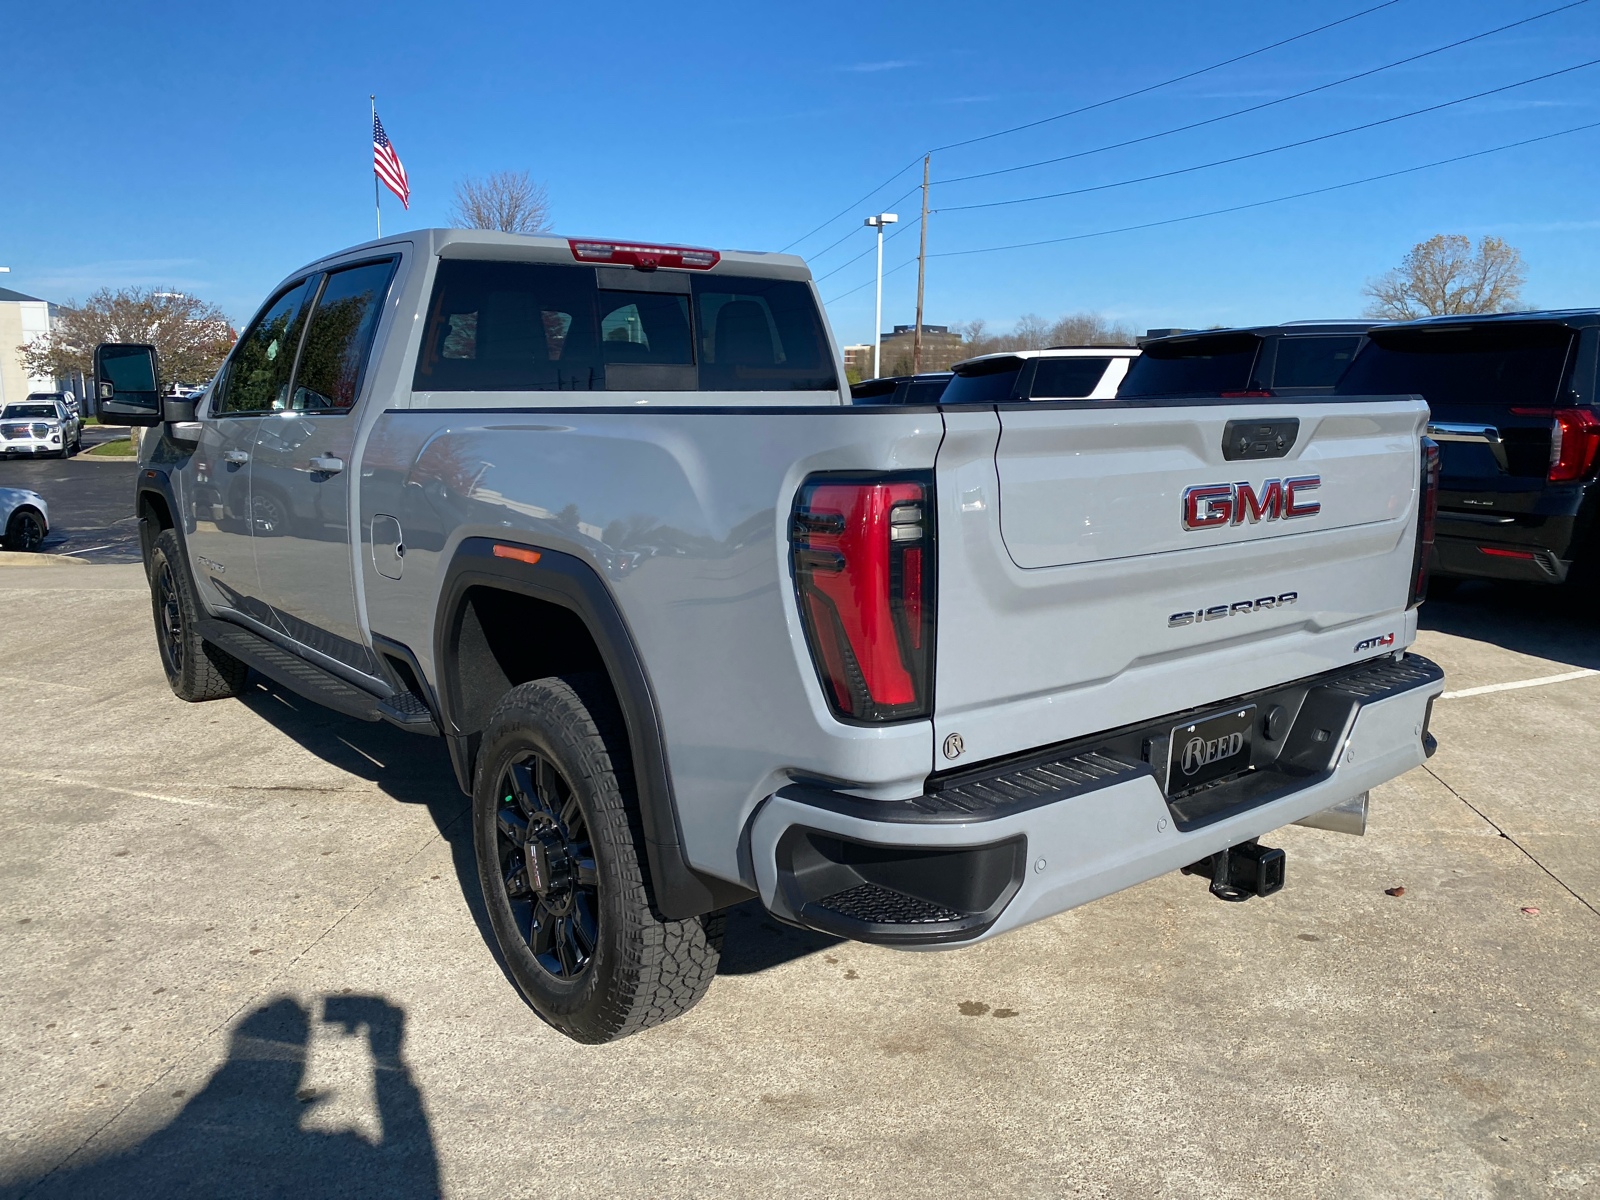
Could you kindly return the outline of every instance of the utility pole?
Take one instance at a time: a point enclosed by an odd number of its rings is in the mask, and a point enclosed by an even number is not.
[[[881,370],[882,282],[883,228],[885,224],[898,222],[898,215],[890,213],[885,213],[864,219],[864,226],[877,228],[877,262],[873,373],[873,378],[880,378],[882,374]]]
[[[924,286],[925,279],[926,233],[928,209],[929,165],[932,158],[930,154],[925,156],[922,189],[920,243],[918,261],[918,278],[916,312],[913,348],[913,375],[921,373]]]

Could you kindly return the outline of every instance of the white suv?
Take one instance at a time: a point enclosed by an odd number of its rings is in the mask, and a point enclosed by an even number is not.
[[[941,404],[968,403],[984,404],[1020,400],[1107,400],[1115,398],[1118,387],[1141,350],[1134,347],[1101,346],[1097,347],[1054,347],[1042,350],[1008,351],[985,355],[954,364],[954,376],[941,398]]]

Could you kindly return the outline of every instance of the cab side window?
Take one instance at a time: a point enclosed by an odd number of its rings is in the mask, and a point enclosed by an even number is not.
[[[291,375],[303,325],[303,314],[311,280],[300,280],[272,299],[240,339],[218,382],[211,410],[212,415],[265,412],[287,404]]]
[[[289,406],[296,411],[339,413],[348,412],[357,400],[364,371],[395,263],[392,259],[331,272],[312,312]]]
[[[1061,357],[1036,359],[1036,372],[1030,395],[1031,399],[1067,399],[1088,397],[1095,389],[1111,362],[1111,358],[1089,357]]]

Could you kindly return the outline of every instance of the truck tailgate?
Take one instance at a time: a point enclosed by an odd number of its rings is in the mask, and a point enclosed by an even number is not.
[[[1414,613],[1407,612],[1419,492],[1419,441],[1428,409],[1415,399],[1341,400],[1268,405],[1188,402],[1142,406],[1067,404],[946,413],[946,436],[938,456],[939,602],[935,704],[936,745],[958,750],[963,765],[1211,703],[1401,648],[1414,636]],[[1298,423],[1280,449],[1274,437],[1252,443],[1254,456],[1230,458],[1223,445],[1230,421],[1234,456],[1255,425],[1284,433],[1290,420]]]

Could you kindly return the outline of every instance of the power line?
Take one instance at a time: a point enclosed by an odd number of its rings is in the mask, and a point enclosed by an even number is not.
[[[869,279],[865,282],[824,302],[825,305],[830,305],[870,285],[875,281],[875,277]],[[916,256],[913,256],[897,266],[885,272],[884,279],[914,264],[917,260]]]
[[[926,154],[976,143],[1081,114],[1191,79],[1317,34],[1394,5],[1403,0],[1383,0],[1383,2],[1340,19],[1245,53],[1130,92],[1036,121],[942,146],[921,153],[878,185],[822,223],[785,246],[782,252],[786,252],[854,210],[916,165]]]
[[[1541,19],[1590,3],[1590,0],[1572,0],[1566,4],[1496,28],[1334,81],[1295,93],[1159,132],[1044,160],[936,181],[940,184],[970,181],[1073,160],[1150,141],[1214,124],[1236,117],[1256,112],[1324,91],[1433,56]]]
[[[1384,2],[1332,22],[1209,66],[1154,84],[1079,108],[991,133],[934,148],[930,153],[969,145],[1018,132],[1081,114],[1197,77],[1328,30],[1391,6],[1400,0],[1386,0]]]
[[[816,277],[814,281],[819,283],[873,252],[875,244],[862,251],[862,252],[840,264],[828,272],[821,276]],[[894,233],[888,234],[884,239],[886,243],[892,240],[906,230],[914,226],[908,222],[899,226]]]
[[[1484,156],[1600,127],[1599,120],[1547,134],[1394,171],[1269,199],[1167,219],[1087,233],[1020,243],[958,251],[942,252],[928,257],[966,256],[1069,242],[1158,227],[1257,208],[1349,188]]]
[[[846,241],[865,226],[858,226],[853,228],[842,237],[822,250],[806,258],[809,263],[814,263],[823,256]],[[883,205],[884,210],[891,209],[902,200],[910,196],[920,189],[920,183],[899,196]]]
[[[1264,149],[1196,165],[1110,183],[1033,196],[973,204],[941,207],[938,212],[963,211],[1013,205],[1102,191],[1172,177],[1218,166],[1232,164],[1328,140],[1433,112],[1518,88],[1600,64],[1600,58],[1482,92],[1348,128]]]

